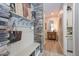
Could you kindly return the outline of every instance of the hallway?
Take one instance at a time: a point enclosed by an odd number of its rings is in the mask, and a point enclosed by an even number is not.
[[[59,41],[50,40],[46,40],[46,41],[42,55],[45,56],[63,56],[63,53],[61,48],[58,42]]]
[[[44,23],[45,24],[45,38],[46,40],[44,40],[45,45],[44,46],[43,52],[42,55],[44,55],[44,56],[52,56],[55,55],[55,56],[63,55],[62,48],[60,47],[59,42],[60,42],[61,45],[64,45],[62,44],[63,43],[63,36],[62,35],[63,35],[63,31],[62,30],[63,30],[63,28],[62,25],[63,23],[62,23],[62,20],[63,20],[63,4],[62,3],[57,4],[56,2],[55,4],[44,4],[44,14],[45,16],[44,17],[45,18],[45,22]],[[48,39],[50,39],[49,41]],[[54,38],[55,40],[53,40]],[[58,39],[56,40],[56,39]],[[57,40],[59,40],[57,41]],[[58,42],[58,41],[60,41]],[[52,7],[52,8],[51,8]],[[50,8],[51,8],[51,9]]]

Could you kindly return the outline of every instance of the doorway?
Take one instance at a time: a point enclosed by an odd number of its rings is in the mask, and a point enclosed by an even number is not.
[[[44,28],[45,34],[44,47],[43,51],[43,55],[51,56],[56,55],[64,55],[63,52],[63,33],[62,22],[63,16],[62,7],[62,3],[49,3],[51,4],[46,3],[48,4],[44,4],[44,20],[45,24],[44,22],[45,26],[44,24],[45,30]],[[52,7],[52,8],[51,9],[51,7]]]

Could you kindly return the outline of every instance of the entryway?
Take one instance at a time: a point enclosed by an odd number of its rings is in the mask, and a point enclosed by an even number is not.
[[[64,4],[60,3],[52,3],[50,4],[44,4],[44,22],[45,26],[44,24],[45,29],[44,32],[45,30],[45,35],[44,46],[43,50],[42,55],[47,56],[60,56],[64,55],[63,50],[63,33],[62,22],[63,16],[62,18],[63,12],[62,13],[63,9],[63,6],[62,5]]]

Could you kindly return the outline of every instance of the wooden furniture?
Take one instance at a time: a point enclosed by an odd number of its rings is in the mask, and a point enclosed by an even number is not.
[[[10,35],[9,39],[11,43],[14,42],[21,40],[22,31],[13,31],[12,33],[10,32],[9,31]]]
[[[26,17],[28,16],[28,11],[29,5],[26,3],[21,4],[23,5],[23,16]]]
[[[31,5],[30,3],[24,3],[22,4],[23,8],[23,16],[29,20],[33,19],[32,18],[32,14]]]
[[[15,35],[17,41],[21,40],[22,31],[12,31],[16,34]]]
[[[56,32],[47,32],[47,39],[52,40],[56,40],[57,34],[56,36]]]

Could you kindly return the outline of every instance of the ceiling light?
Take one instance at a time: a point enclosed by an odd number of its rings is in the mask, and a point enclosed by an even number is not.
[[[51,14],[52,15],[54,15],[53,11]]]
[[[59,13],[59,14],[63,14],[63,10],[62,9]]]

